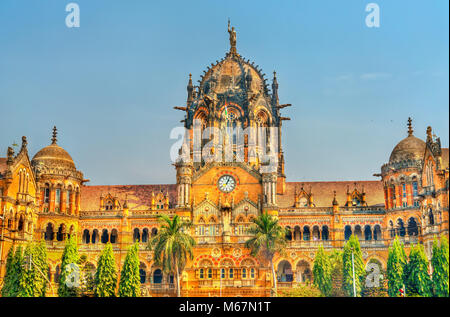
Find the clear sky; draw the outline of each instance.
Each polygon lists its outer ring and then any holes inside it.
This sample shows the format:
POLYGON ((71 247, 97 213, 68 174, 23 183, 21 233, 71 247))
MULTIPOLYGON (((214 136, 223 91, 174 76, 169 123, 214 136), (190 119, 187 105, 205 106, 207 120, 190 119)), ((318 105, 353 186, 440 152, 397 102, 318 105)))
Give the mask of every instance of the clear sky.
POLYGON ((426 127, 431 125, 445 148, 449 143, 449 5, 447 0, 417 1, 310 0, 276 1, 198 1, 40 0, 0 0, 0 156, 6 156, 6 149, 14 142, 20 144, 21 135, 28 136, 30 156, 49 143, 53 124, 59 128, 59 142, 72 156, 77 166, 93 184, 144 184, 175 183, 175 171, 168 152, 174 141, 169 139, 170 130, 179 124, 184 115, 172 107, 185 105, 188 74, 192 72, 195 82, 211 62, 221 59, 229 49, 227 19, 237 28, 237 52, 258 64, 269 77, 276 69, 281 103, 292 103, 293 107, 282 110, 284 115, 293 119, 284 123, 283 137, 288 181, 343 180, 371 180, 389 156, 395 144, 407 135, 406 122, 409 115, 414 119, 415 135, 424 139, 426 127), (380 7, 380 28, 368 28, 365 24, 365 5, 375 1, 380 7), (67 28, 65 6, 74 1, 80 6, 80 28, 67 28))

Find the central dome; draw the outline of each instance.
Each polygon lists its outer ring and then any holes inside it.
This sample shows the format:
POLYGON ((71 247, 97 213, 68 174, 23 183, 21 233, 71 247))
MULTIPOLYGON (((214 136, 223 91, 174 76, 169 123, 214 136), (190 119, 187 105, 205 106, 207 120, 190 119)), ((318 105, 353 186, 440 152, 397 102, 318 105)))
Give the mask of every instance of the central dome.
POLYGON ((390 156, 389 163, 397 162, 407 160, 418 160, 423 159, 424 154, 426 145, 424 141, 416 137, 411 134, 407 137, 398 143, 393 150, 390 156))

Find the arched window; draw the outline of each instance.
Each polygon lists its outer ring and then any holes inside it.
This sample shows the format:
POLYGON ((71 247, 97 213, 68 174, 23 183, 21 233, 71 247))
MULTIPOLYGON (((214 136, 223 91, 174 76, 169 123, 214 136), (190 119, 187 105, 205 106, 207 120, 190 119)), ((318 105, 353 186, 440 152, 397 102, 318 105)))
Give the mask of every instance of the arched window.
POLYGON ((429 208, 428 211, 428 215, 429 223, 430 225, 434 225, 435 224, 433 212, 432 208, 429 208))
POLYGON ((350 225, 346 225, 345 228, 344 237, 345 235, 345 240, 349 240, 350 236, 351 238, 352 233, 352 229, 350 225))
POLYGON ((55 211, 60 211, 61 197, 61 188, 56 188, 55 191, 55 211))
POLYGON ((136 242, 140 242, 140 232, 139 228, 135 228, 133 231, 133 241, 136 242))
POLYGON ((247 278, 247 270, 248 269, 244 268, 242 270, 242 278, 245 279, 247 278))
POLYGON ((140 283, 142 284, 146 283, 146 266, 145 264, 141 262, 140 265, 139 269, 140 283))
POLYGON ((149 236, 149 232, 148 228, 144 228, 142 234, 142 241, 143 243, 147 243, 148 241, 149 236))
POLYGON ((158 232, 157 228, 152 228, 151 231, 151 235, 152 237, 156 236, 158 232))
POLYGON ((57 234, 57 241, 62 241, 64 240, 65 228, 65 227, 62 223, 59 227, 57 234))
POLYGON ((200 279, 204 279, 204 270, 205 269, 201 268, 199 270, 199 277, 200 279))
POLYGON ((94 229, 92 235, 91 239, 91 243, 93 243, 94 244, 99 242, 99 233, 97 229, 94 229))
POLYGON ((389 223, 389 227, 390 237, 393 238, 395 237, 395 232, 394 225, 392 220, 390 220, 389 223))
POLYGON ((45 235, 45 240, 48 241, 53 241, 54 237, 54 230, 53 225, 52 223, 48 223, 46 228, 45 235))
POLYGON ((205 235, 205 221, 202 219, 200 219, 199 222, 198 231, 198 235, 203 236, 205 235))
POLYGON ((85 229, 83 232, 82 241, 83 243, 88 244, 90 243, 90 233, 88 229, 85 229))
POLYGON ((285 236, 286 240, 291 241, 292 241, 292 232, 290 227, 288 226, 286 227, 285 228, 285 236))
POLYGON ((103 229, 101 238, 101 242, 105 244, 108 242, 109 238, 108 230, 107 229, 103 229))
POLYGON ((378 224, 374 226, 373 240, 381 240, 382 238, 381 233, 381 229, 380 224, 379 226, 378 224))
POLYGON ((370 225, 366 225, 364 228, 364 236, 366 241, 368 241, 372 240, 372 231, 370 225))
POLYGON ((156 269, 153 274, 153 283, 156 284, 161 284, 162 282, 163 277, 161 269, 156 269))
POLYGON ((113 229, 111 232, 110 238, 110 242, 113 244, 117 243, 118 241, 118 233, 117 229, 113 229))
POLYGON ((209 268, 207 270, 207 277, 208 279, 212 279, 212 270, 213 269, 209 268))
POLYGON ((18 225, 18 230, 19 232, 23 232, 24 230, 24 220, 23 215, 20 215, 18 225))
POLYGON ((215 236, 217 234, 216 229, 216 222, 214 218, 212 216, 209 220, 208 234, 211 236, 215 236))
POLYGON ((50 199, 50 188, 49 184, 47 184, 45 185, 44 194, 44 203, 47 204, 49 203, 50 199))
POLYGON ((397 226, 398 234, 402 237, 404 237, 406 234, 406 229, 405 229, 403 220, 399 218, 397 221, 397 226))
POLYGON ((309 226, 304 226, 303 231, 303 240, 305 241, 309 241, 310 239, 310 231, 309 226))
POLYGON ((329 233, 328 226, 324 225, 326 226, 322 226, 322 240, 324 241, 328 241, 329 239, 329 233))
POLYGON ((284 260, 278 264, 277 274, 277 278, 279 282, 292 282, 293 280, 293 276, 292 267, 290 263, 288 261, 284 260))
POLYGON ((408 225, 407 229, 409 237, 410 236, 418 236, 418 226, 416 221, 412 216, 408 221, 408 225))
POLYGON ((252 268, 250 270, 250 277, 251 279, 255 279, 255 270, 256 269, 252 268))
POLYGON ((320 233, 319 228, 318 226, 314 226, 313 229, 313 241, 319 241, 320 239, 320 233))
POLYGON ((354 235, 358 237, 359 241, 363 240, 362 239, 362 229, 360 225, 357 225, 355 226, 354 235))
POLYGON ((301 240, 301 230, 299 226, 295 226, 294 231, 294 240, 299 241, 297 240, 301 240))

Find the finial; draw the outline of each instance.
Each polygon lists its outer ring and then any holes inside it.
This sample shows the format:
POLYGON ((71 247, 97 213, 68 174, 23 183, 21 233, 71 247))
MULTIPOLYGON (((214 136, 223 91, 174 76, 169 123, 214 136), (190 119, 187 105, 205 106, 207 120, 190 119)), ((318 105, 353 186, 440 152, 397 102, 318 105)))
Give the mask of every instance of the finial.
POLYGON ((57 130, 56 126, 53 127, 53 131, 52 136, 53 134, 51 141, 52 139, 52 144, 57 144, 57 130))
POLYGON ((26 136, 23 136, 22 139, 22 145, 21 150, 24 150, 27 146, 27 140, 26 136))
POLYGON ((410 116, 408 119, 408 136, 412 136, 413 134, 412 124, 412 120, 410 116))
POLYGON ((128 207, 127 194, 125 195, 125 199, 123 207, 125 209, 129 208, 128 207))
POLYGON ((8 165, 13 163, 14 153, 14 149, 12 147, 8 147, 7 152, 7 163, 8 165))
POLYGON ((336 197, 336 191, 334 190, 333 192, 334 196, 332 204, 333 206, 337 206, 338 204, 336 197))
POLYGON ((427 136, 427 140, 432 140, 432 127, 430 126, 428 126, 426 132, 427 136))

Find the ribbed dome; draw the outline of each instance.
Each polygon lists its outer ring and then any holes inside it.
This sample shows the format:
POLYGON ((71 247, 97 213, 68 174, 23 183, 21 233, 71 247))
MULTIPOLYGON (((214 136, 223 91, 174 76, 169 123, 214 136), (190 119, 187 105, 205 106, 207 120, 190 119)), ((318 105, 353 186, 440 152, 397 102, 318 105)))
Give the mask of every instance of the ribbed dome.
POLYGON ((40 150, 33 158, 31 162, 33 166, 41 166, 49 168, 60 168, 71 169, 76 170, 75 165, 70 155, 61 147, 57 145, 57 128, 54 126, 53 131, 52 144, 40 150))
POLYGON ((47 167, 61 167, 75 169, 75 165, 70 155, 61 147, 56 144, 52 144, 42 149, 33 157, 32 162, 33 166, 40 165, 42 164, 47 167))
POLYGON ((414 160, 423 159, 424 154, 426 145, 424 141, 410 134, 410 135, 398 143, 393 150, 390 156, 389 163, 397 162, 407 160, 414 160))

